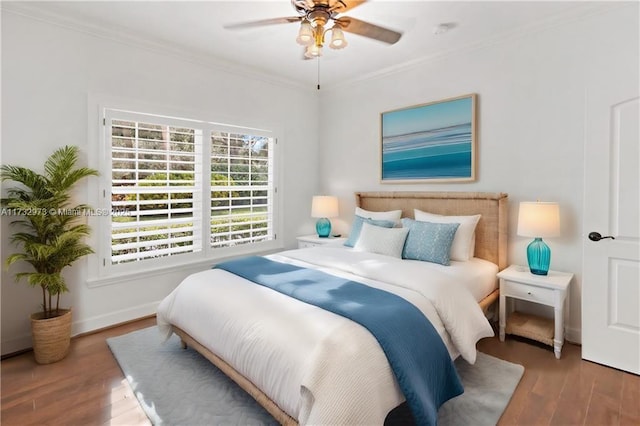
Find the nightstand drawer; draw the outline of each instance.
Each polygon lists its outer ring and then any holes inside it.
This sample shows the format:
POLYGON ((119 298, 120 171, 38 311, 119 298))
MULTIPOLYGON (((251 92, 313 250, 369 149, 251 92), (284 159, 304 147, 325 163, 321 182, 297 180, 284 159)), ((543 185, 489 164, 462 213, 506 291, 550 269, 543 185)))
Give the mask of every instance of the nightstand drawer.
POLYGON ((298 248, 302 249, 303 248, 309 248, 318 246, 321 244, 305 241, 298 241, 298 248))
POLYGON ((552 306, 554 305, 554 290, 535 286, 511 282, 505 280, 502 285, 501 289, 506 297, 513 297, 525 300, 552 306))
POLYGON ((344 243, 347 239, 343 237, 320 237, 316 235, 297 236, 298 246, 299 249, 306 248, 310 248, 324 245, 329 244, 333 244, 344 243))

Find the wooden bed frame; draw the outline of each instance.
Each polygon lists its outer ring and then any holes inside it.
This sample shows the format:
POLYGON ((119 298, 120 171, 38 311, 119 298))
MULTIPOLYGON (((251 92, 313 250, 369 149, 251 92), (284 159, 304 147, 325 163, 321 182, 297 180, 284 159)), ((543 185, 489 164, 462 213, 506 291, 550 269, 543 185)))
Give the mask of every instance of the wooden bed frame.
MULTIPOLYGON (((481 214, 482 216, 476 228, 476 237, 475 256, 496 263, 501 271, 507 266, 507 194, 501 193, 467 192, 359 192, 355 194, 357 206, 370 211, 403 210, 402 216, 413 218, 414 209, 445 215, 468 215, 481 214)), ((187 333, 176 326, 172 326, 174 333, 180 337, 183 348, 190 346, 210 361, 249 394, 279 422, 284 425, 298 425, 297 421, 285 412, 263 392, 226 362, 194 339, 187 333)), ((478 303, 484 311, 499 297, 499 290, 497 289, 478 303)))

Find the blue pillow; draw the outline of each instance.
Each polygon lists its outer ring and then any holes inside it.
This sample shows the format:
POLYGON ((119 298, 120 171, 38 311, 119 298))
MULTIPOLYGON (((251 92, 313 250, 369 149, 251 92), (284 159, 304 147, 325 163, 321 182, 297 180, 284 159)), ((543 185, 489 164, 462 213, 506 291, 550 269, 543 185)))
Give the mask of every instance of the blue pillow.
POLYGON ((404 228, 408 228, 409 232, 405 244, 402 256, 405 259, 410 259, 424 261, 441 264, 447 266, 450 264, 450 252, 452 243, 458 227, 460 223, 437 223, 417 221, 403 217, 401 221, 404 228))
POLYGON ((387 228, 393 228, 395 224, 393 221, 385 220, 379 220, 364 218, 355 214, 354 220, 352 224, 351 230, 348 238, 344 245, 353 248, 358 239, 364 222, 368 223, 372 225, 387 228))

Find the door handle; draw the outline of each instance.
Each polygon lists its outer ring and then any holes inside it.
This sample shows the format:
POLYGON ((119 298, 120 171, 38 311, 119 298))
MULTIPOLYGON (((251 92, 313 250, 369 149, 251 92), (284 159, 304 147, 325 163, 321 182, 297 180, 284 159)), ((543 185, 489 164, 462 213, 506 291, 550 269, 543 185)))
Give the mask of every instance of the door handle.
POLYGON ((590 232, 588 236, 588 237, 591 241, 595 241, 595 242, 599 241, 603 239, 616 239, 612 236, 602 236, 600 233, 596 232, 590 232))

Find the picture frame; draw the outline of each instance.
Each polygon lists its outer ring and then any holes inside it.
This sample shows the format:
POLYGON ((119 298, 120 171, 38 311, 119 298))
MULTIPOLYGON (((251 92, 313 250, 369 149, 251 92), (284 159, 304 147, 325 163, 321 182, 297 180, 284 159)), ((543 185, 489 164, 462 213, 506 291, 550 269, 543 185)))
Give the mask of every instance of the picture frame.
POLYGON ((382 183, 428 183, 451 182, 470 182, 476 180, 476 157, 477 143, 476 120, 476 94, 469 94, 381 113, 380 166, 382 183))

